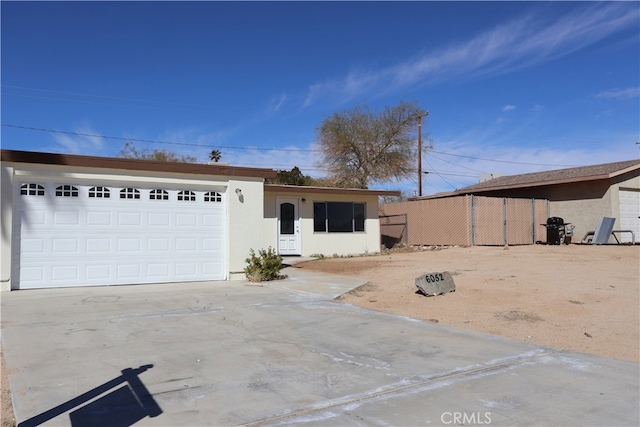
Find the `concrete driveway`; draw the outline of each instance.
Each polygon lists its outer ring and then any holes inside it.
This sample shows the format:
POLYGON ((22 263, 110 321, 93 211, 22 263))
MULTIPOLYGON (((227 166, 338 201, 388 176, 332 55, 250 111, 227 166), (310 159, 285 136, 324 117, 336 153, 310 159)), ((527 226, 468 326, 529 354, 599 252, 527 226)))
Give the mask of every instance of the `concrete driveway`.
POLYGON ((360 308, 333 301, 334 297, 362 283, 352 278, 319 275, 289 268, 290 279, 253 287, 245 282, 227 282, 39 290, 13 292, 2 295, 2 342, 8 368, 18 368, 10 377, 16 417, 24 425, 152 425, 175 426, 238 425, 395 425, 639 425, 639 364, 558 350, 360 308))

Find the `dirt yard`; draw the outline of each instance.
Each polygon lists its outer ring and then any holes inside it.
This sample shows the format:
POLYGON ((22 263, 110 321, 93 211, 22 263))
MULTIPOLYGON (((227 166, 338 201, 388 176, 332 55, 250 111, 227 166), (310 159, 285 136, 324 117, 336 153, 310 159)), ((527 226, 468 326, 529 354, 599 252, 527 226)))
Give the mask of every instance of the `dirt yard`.
POLYGON ((2 349, 0 346, 1 372, 1 377, 0 381, 1 385, 1 398, 2 402, 1 415, 1 427, 14 427, 16 424, 14 416, 10 391, 8 380, 8 376, 11 372, 5 366, 4 354, 2 353, 2 349))
POLYGON ((344 302, 376 310, 400 314, 433 322, 498 335, 547 346, 639 362, 640 316, 640 246, 597 246, 583 245, 553 246, 537 245, 512 247, 428 248, 414 252, 409 251, 364 257, 325 259, 297 264, 300 268, 365 278, 369 283, 341 297, 344 302), (433 297, 416 293, 415 278, 426 272, 451 272, 456 285, 456 292, 433 297))

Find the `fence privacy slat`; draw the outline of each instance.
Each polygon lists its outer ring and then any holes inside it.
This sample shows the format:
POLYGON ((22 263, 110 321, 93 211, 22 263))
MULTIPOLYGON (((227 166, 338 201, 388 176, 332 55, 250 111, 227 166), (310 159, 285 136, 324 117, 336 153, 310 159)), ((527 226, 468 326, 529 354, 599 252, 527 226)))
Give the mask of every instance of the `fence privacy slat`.
POLYGON ((519 245, 536 243, 537 236, 545 236, 546 228, 540 224, 545 224, 548 213, 548 201, 541 199, 526 199, 502 198, 468 195, 436 199, 427 199, 386 204, 380 205, 380 225, 383 244, 389 248, 395 243, 402 243, 410 245, 453 245, 466 246, 475 245, 486 246, 519 245))

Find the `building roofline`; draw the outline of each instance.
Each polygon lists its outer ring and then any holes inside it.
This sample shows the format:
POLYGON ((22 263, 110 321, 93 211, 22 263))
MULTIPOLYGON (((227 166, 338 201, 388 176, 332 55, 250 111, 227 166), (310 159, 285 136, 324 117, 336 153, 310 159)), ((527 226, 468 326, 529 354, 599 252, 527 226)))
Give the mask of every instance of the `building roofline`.
POLYGON ((616 162, 609 164, 595 165, 576 168, 556 170, 517 175, 505 176, 494 179, 498 182, 506 180, 510 180, 529 175, 532 177, 541 177, 542 179, 525 182, 518 182, 490 185, 492 180, 476 184, 451 192, 456 195, 498 191, 505 190, 546 186, 582 182, 610 179, 633 171, 640 170, 640 160, 636 160, 635 163, 620 169, 604 173, 601 172, 593 175, 571 176, 563 178, 553 178, 554 174, 580 169, 594 169, 599 168, 617 163, 626 163, 624 162, 616 162), (544 179, 545 175, 551 175, 551 179, 544 179))
POLYGON ((401 191, 391 190, 380 190, 360 189, 346 188, 324 187, 302 186, 287 185, 269 184, 265 184, 264 188, 266 192, 297 193, 333 194, 347 194, 364 195, 387 196, 401 196, 401 191))
POLYGON ((64 154, 59 154, 1 149, 0 154, 0 161, 5 162, 61 166, 84 167, 139 171, 208 175, 221 176, 264 178, 275 178, 277 174, 274 169, 241 167, 211 164, 200 164, 177 162, 167 162, 132 159, 64 154))

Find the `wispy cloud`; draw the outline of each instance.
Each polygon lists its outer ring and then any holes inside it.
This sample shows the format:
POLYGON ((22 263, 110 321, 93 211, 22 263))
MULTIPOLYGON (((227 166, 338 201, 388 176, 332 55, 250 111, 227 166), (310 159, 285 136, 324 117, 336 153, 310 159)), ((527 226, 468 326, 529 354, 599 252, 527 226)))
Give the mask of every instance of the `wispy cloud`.
POLYGON ((288 98, 286 93, 281 93, 281 94, 273 97, 269 102, 267 106, 267 113, 269 114, 273 114, 278 112, 287 100, 288 98))
POLYGON ((377 70, 361 70, 353 71, 344 76, 313 84, 309 87, 303 108, 324 100, 335 102, 346 102, 370 93, 388 93, 404 89, 412 85, 426 85, 448 80, 465 80, 503 74, 556 59, 595 43, 613 34, 636 24, 638 19, 637 7, 632 3, 621 2, 590 5, 550 21, 531 15, 502 24, 465 42, 456 44, 412 58, 395 66, 377 70))
POLYGON ((516 109, 516 106, 512 105, 505 105, 502 110, 504 112, 506 112, 511 111, 516 109))
POLYGON ((592 97, 599 99, 631 99, 640 97, 640 87, 632 87, 631 88, 619 89, 613 89, 599 92, 592 97))
POLYGON ((52 147, 52 151, 74 154, 91 155, 98 155, 102 154, 106 146, 105 141, 101 136, 87 136, 90 135, 97 135, 100 133, 87 126, 79 127, 74 130, 78 135, 56 133, 52 135, 54 140, 58 145, 56 147, 52 147))

